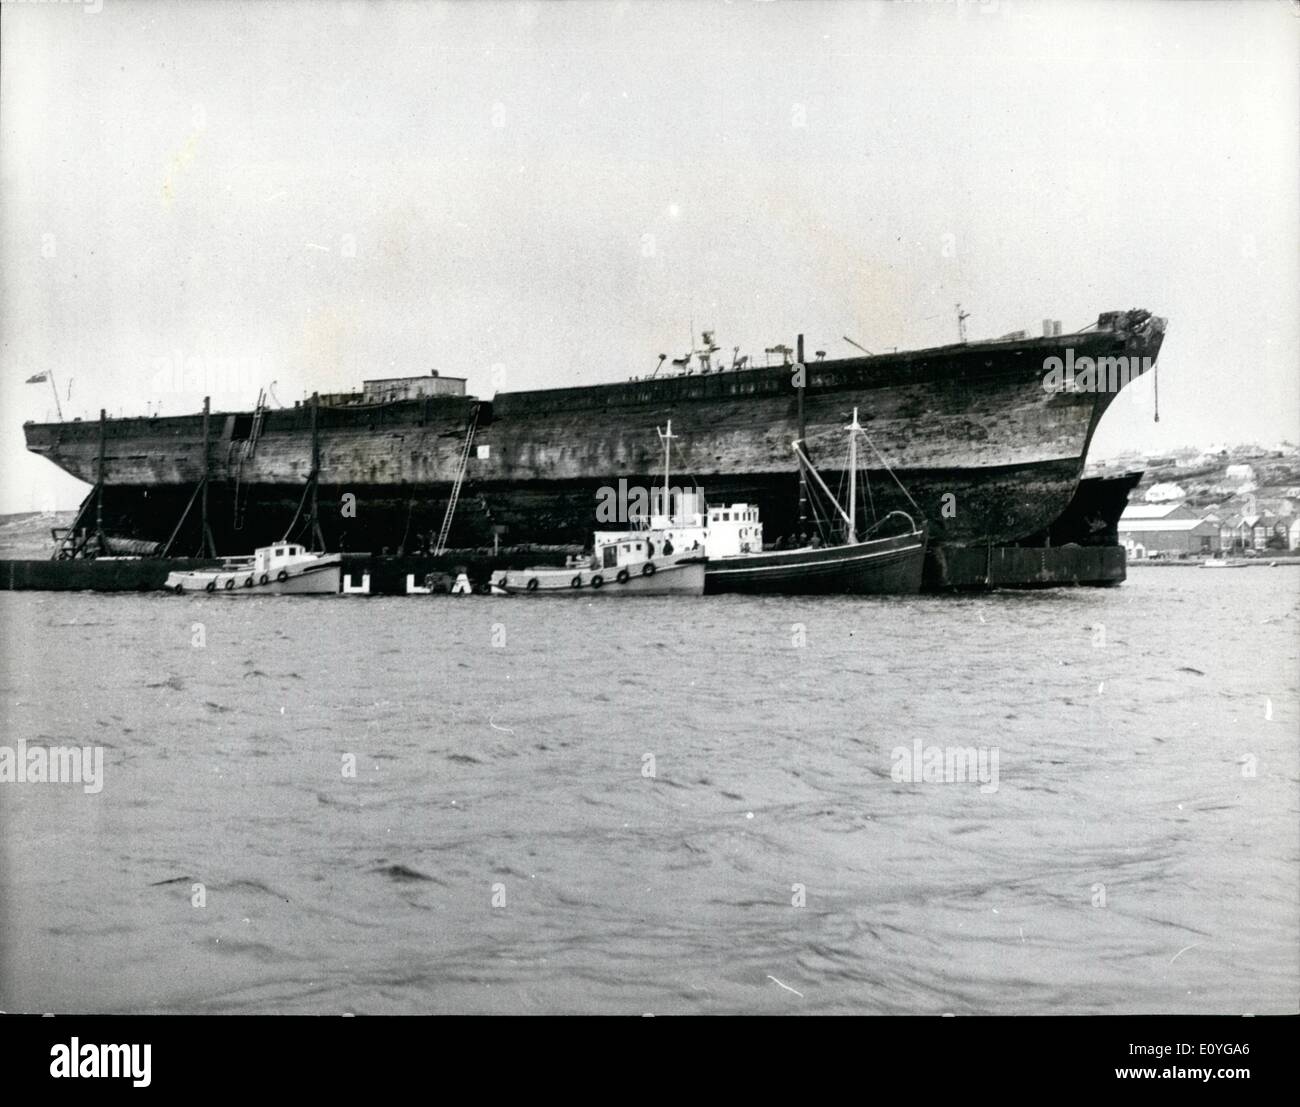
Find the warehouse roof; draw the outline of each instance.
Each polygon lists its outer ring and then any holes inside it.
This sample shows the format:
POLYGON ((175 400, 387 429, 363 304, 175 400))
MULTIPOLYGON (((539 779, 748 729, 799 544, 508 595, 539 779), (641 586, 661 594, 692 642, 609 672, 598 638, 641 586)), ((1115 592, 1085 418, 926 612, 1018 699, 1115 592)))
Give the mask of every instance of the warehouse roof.
POLYGON ((1122 517, 1118 524, 1118 531, 1135 532, 1188 532, 1202 526, 1206 526, 1217 530, 1218 524, 1205 520, 1193 518, 1163 519, 1131 519, 1122 517))
POLYGON ((1164 503, 1132 503, 1126 506, 1122 515, 1122 519, 1163 519, 1182 509, 1184 505, 1180 502, 1166 502, 1164 503))

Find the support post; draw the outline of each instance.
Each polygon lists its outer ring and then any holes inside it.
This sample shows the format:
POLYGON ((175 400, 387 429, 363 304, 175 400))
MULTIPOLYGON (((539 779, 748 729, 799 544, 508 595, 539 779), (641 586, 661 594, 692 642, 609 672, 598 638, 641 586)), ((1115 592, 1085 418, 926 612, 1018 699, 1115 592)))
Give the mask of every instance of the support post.
MULTIPOLYGON (((802 448, 806 448, 805 437, 806 431, 804 409, 804 393, 807 382, 807 372, 804 360, 804 336, 800 333, 797 338, 796 351, 796 362, 802 377, 801 385, 797 390, 798 426, 798 439, 802 448)), ((805 470, 802 464, 799 468, 799 524, 801 534, 806 532, 808 500, 808 488, 805 470)))
POLYGON ((97 471, 96 526, 96 540, 101 554, 108 552, 103 529, 103 515, 104 477, 106 442, 106 410, 101 408, 100 417, 98 458, 97 471))
POLYGON ((205 396, 203 411, 203 473, 201 489, 201 538, 200 555, 212 558, 217 557, 208 517, 208 490, 210 479, 210 397, 205 396))
POLYGON ((319 522, 318 505, 318 491, 320 463, 318 419, 319 393, 313 391, 311 424, 312 430, 312 461, 310 513, 310 534, 316 550, 324 552, 325 546, 319 522))

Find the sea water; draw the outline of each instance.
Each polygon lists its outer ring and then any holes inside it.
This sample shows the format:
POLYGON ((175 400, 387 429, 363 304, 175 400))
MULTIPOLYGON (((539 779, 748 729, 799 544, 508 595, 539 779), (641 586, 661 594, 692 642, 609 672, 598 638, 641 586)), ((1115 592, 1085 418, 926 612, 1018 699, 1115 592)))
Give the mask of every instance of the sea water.
POLYGON ((1121 588, 890 598, 537 599, 501 597, 322 598, 0 593, 0 747, 102 750, 102 786, 10 779, 0 782, 0 1010, 140 1012, 858 1013, 1295 1012, 1300 991, 1300 570, 1284 567, 1213 573, 1190 569, 1135 569, 1121 588))

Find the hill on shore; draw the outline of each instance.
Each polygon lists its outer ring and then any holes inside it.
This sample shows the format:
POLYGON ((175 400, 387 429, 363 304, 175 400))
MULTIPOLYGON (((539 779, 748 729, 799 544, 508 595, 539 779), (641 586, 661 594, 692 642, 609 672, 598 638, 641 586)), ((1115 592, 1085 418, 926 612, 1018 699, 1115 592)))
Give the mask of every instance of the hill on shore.
POLYGON ((51 533, 52 528, 69 526, 75 517, 76 511, 31 512, 0 516, 0 558, 17 560, 49 558, 55 549, 51 533))

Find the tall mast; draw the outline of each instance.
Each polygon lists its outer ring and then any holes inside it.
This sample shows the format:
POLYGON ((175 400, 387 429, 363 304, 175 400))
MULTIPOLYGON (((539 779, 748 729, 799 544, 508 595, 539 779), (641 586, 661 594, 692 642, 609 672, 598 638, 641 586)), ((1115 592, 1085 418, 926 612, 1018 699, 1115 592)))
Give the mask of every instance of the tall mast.
POLYGON ((664 497, 663 512, 671 524, 670 464, 671 442, 675 437, 672 432, 671 418, 667 422, 667 428, 665 432, 659 432, 659 436, 664 445, 664 497))
POLYGON ((856 543, 856 481, 857 459, 857 433, 861 428, 858 418, 858 410, 856 405, 853 410, 853 419, 848 428, 849 436, 849 531, 848 543, 856 543))

